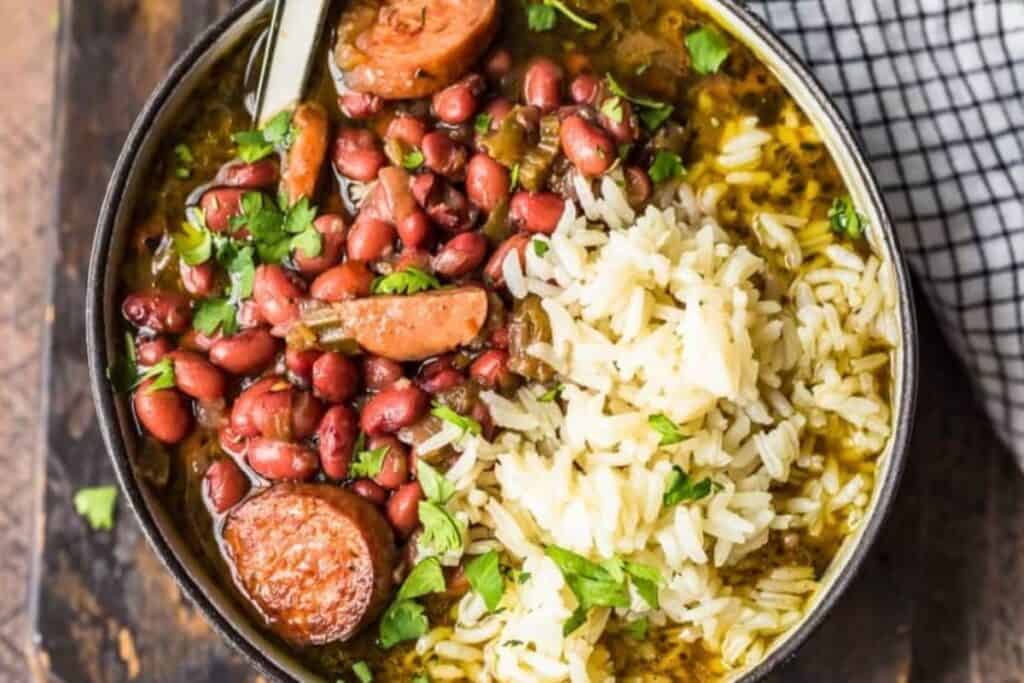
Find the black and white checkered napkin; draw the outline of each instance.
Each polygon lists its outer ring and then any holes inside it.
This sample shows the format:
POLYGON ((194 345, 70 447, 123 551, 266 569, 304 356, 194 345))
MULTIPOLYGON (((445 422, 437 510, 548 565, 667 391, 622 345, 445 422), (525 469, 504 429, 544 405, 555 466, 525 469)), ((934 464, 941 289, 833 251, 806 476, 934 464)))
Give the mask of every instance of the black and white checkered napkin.
POLYGON ((1024 0, 761 0, 748 3, 811 67, 861 138, 885 196, 907 259, 943 326, 943 331, 968 368, 988 414, 1024 469, 1024 0))

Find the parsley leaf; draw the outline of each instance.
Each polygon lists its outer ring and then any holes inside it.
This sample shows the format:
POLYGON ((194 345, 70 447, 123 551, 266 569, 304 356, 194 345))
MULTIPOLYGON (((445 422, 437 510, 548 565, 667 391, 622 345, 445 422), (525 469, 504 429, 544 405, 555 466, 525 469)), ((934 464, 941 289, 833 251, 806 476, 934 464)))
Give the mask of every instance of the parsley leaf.
POLYGON ((361 683, 372 683, 373 679, 373 674, 367 662, 361 660, 352 665, 352 672, 361 683))
POLYGON ((864 235, 865 221, 864 217, 857 213, 849 196, 835 198, 830 208, 828 214, 831 229, 834 233, 847 236, 851 239, 859 239, 864 235))
POLYGON ((194 157, 189 146, 183 143, 175 146, 173 151, 178 161, 183 164, 190 164, 194 161, 194 157))
POLYGON ((241 301, 251 296, 252 292, 255 273, 255 266, 253 249, 250 245, 235 251, 225 266, 230 278, 231 284, 229 299, 235 302, 241 301))
POLYGON ((404 269, 376 279, 372 286, 372 293, 377 294, 400 294, 409 295, 433 289, 439 289, 441 285, 437 278, 415 267, 409 267, 404 269))
POLYGON ((662 436, 658 445, 664 446, 681 442, 686 436, 674 422, 663 414, 659 413, 649 416, 648 421, 649 425, 662 436))
POLYGON ((626 561, 624 565, 624 570, 630 577, 634 586, 639 594, 652 609, 659 609, 658 587, 663 582, 660 572, 655 568, 648 565, 626 561))
POLYGON ((474 127, 477 133, 481 135, 487 134, 490 130, 493 120, 492 114, 482 113, 476 116, 474 122, 474 127))
POLYGON ((685 175, 685 170, 679 155, 666 150, 658 150, 649 171, 652 181, 656 183, 685 175))
POLYGON ((413 150, 405 154, 402 160, 402 166, 408 170, 415 170, 422 166, 425 160, 422 151, 414 148, 413 150))
POLYGON ((609 571, 609 567, 600 565, 572 551, 553 545, 545 546, 545 554, 554 561, 561 571, 566 582, 577 599, 582 609, 587 610, 595 606, 618 607, 628 607, 630 603, 627 585, 621 572, 609 571))
POLYGON ((546 392, 539 397, 537 401, 544 403, 553 402, 559 398, 565 387, 563 384, 559 384, 546 392))
POLYGON ((426 633, 429 626, 424 607, 411 600, 397 600, 386 610, 380 621, 379 628, 379 646, 388 649, 399 643, 416 639, 426 633))
POLYGON ((279 144, 286 148, 290 147, 294 139, 295 129, 292 123, 292 112, 286 110, 279 113, 273 118, 263 127, 262 132, 265 139, 269 142, 275 144, 279 144))
POLYGON ((422 459, 417 462, 416 467, 417 478, 427 499, 441 505, 445 504, 454 494, 454 486, 450 480, 422 459))
POLYGON ((287 208, 284 214, 282 225, 286 232, 294 234, 306 231, 313 227, 313 222, 316 217, 317 211, 317 207, 310 205, 308 198, 302 197, 294 204, 287 208))
POLYGON ((322 235, 315 229, 311 227, 310 228, 294 236, 291 240, 290 245, 293 250, 302 252, 308 258, 313 258, 319 256, 322 251, 322 235))
POLYGON ((432 501, 419 501, 418 511, 423 530, 419 543, 419 547, 440 555, 461 549, 463 543, 460 525, 444 507, 432 501))
POLYGON ((630 95, 614 77, 610 72, 606 76, 606 80, 609 87, 609 91, 614 95, 618 96, 642 107, 655 108, 661 108, 670 106, 662 102, 648 98, 630 95))
POLYGON ((467 432, 474 435, 480 435, 482 432, 482 428, 479 422, 471 418, 460 415, 450 408, 441 404, 435 403, 431 411, 432 415, 452 424, 460 428, 464 433, 467 432))
POLYGON ((125 351, 123 356, 118 355, 112 365, 107 368, 107 377, 116 392, 125 393, 129 391, 137 384, 138 376, 137 355, 135 342, 131 334, 125 333, 125 351))
POLYGON ((638 641, 646 640, 649 623, 647 617, 643 617, 628 623, 624 629, 624 632, 631 638, 638 641))
POLYGON ((237 146, 239 156, 245 163, 252 163, 260 160, 268 156, 278 147, 285 149, 291 146, 295 132, 291 122, 292 116, 290 111, 283 111, 270 120, 262 129, 237 132, 231 137, 237 146))
POLYGON ((415 598, 432 593, 442 592, 447 588, 440 562, 437 557, 432 556, 420 561, 411 571, 399 590, 396 599, 400 601, 415 598))
POLYGON ((532 239, 532 243, 535 254, 539 257, 543 257, 549 250, 550 246, 547 242, 539 239, 532 239))
POLYGON ((729 54, 730 48, 724 37, 716 29, 705 26, 688 34, 685 41, 689 52, 694 70, 703 75, 716 73, 729 54))
POLYGON ((117 496, 117 489, 113 486, 102 486, 80 489, 75 495, 73 501, 76 512, 85 518, 94 530, 110 530, 113 526, 115 505, 117 496))
POLYGON ((640 111, 639 116, 642 123, 647 130, 653 132, 658 128, 670 117, 674 110, 673 106, 668 104, 655 108, 645 108, 640 111))
POLYGON ((355 478, 371 478, 380 473, 383 464, 383 460, 390 448, 386 445, 368 451, 364 450, 357 453, 350 469, 350 475, 355 478))
POLYGON ((563 625, 563 635, 567 636, 576 630, 585 623, 587 616, 587 610, 580 606, 573 612, 563 625))
POLYGON ((493 612, 499 604, 504 592, 504 581, 499 568, 499 559, 497 551, 492 550, 485 554, 478 556, 466 564, 464 572, 467 579, 474 590, 481 595, 488 610, 493 612))
POLYGON ((708 477, 698 482, 693 480, 678 466, 673 466, 672 472, 670 473, 663 498, 663 506, 670 507, 684 501, 696 501, 707 497, 718 486, 708 477))
POLYGON ((227 298, 209 298, 199 302, 193 316, 193 328, 208 336, 213 335, 219 328, 225 336, 233 334, 237 330, 236 310, 234 305, 227 298))
POLYGON ((528 28, 533 31, 538 32, 544 32, 553 29, 556 23, 557 17, 555 9, 552 7, 542 3, 532 4, 526 6, 528 28))
POLYGON ((176 380, 173 361, 170 357, 165 357, 152 366, 139 376, 136 382, 136 387, 147 381, 153 380, 146 389, 147 394, 163 389, 172 388, 176 386, 176 380))
POLYGON ((518 162, 512 165, 510 176, 510 190, 516 190, 519 184, 520 169, 520 165, 518 162))
MULTIPOLYGON (((172 239, 180 258, 189 266, 195 266, 203 263, 210 259, 213 253, 213 239, 211 233, 204 223, 195 224, 190 220, 182 223, 180 231, 172 234, 172 239)), ((190 214, 190 219, 194 219, 198 213, 198 217, 202 222, 202 213, 197 211, 190 214)))
POLYGON ((620 97, 617 96, 606 99, 602 104, 600 110, 608 119, 615 123, 622 123, 624 114, 620 97))

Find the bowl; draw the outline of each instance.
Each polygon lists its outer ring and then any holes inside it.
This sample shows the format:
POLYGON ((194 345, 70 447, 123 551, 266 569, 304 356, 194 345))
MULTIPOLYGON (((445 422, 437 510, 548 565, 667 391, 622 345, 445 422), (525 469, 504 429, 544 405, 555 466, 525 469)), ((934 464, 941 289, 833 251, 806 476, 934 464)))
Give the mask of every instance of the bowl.
MULTIPOLYGON (((197 555, 185 544, 168 515, 134 469, 133 456, 139 446, 128 401, 114 393, 105 376, 118 338, 118 272, 131 226, 131 220, 138 191, 164 132, 204 73, 270 11, 270 0, 245 0, 204 32, 175 64, 142 109, 121 152, 103 202, 92 251, 86 298, 87 342, 92 390, 102 433, 124 495, 156 554, 216 631, 269 678, 284 682, 324 682, 286 649, 255 626, 233 598, 214 582, 197 555)), ((856 574, 875 539, 894 498, 903 467, 912 426, 916 388, 917 333, 909 278, 884 202, 858 142, 823 88, 789 48, 755 15, 735 0, 699 0, 699 5, 759 57, 771 69, 816 126, 842 174, 854 200, 873 228, 868 234, 874 249, 892 262, 899 288, 898 314, 901 339, 893 366, 893 402, 894 432, 879 460, 880 467, 867 515, 856 531, 844 541, 810 606, 796 626, 776 642, 758 665, 733 677, 744 682, 760 680, 794 654, 835 605, 856 574)))

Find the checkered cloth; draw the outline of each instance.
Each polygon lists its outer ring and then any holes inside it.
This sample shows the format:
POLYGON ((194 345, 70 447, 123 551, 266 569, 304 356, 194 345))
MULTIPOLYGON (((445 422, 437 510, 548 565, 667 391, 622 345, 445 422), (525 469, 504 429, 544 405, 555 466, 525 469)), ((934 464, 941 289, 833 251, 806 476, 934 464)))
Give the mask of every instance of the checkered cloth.
POLYGON ((1024 469, 1024 0, 761 0, 748 3, 811 67, 861 138, 885 196, 904 251, 920 285, 937 314, 945 334, 970 371, 979 398, 998 431, 1024 469))

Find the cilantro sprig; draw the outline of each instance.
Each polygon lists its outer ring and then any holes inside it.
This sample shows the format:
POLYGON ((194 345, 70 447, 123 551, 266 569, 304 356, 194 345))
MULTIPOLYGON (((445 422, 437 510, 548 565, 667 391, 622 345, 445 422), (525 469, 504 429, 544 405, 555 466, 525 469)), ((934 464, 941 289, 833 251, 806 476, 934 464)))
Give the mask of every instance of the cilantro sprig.
POLYGON ((371 478, 379 474, 383 466, 383 461, 389 450, 389 446, 385 445, 371 450, 361 450, 356 454, 350 470, 350 475, 355 478, 371 478))
POLYGON ((295 134, 295 129, 292 123, 292 111, 283 111, 271 119, 263 128, 235 133, 232 137, 237 146, 239 156, 245 163, 252 163, 260 160, 268 156, 278 148, 285 150, 289 148, 294 140, 295 134))
POLYGON ((652 163, 649 169, 649 175, 652 181, 656 183, 685 176, 685 168, 679 155, 667 150, 658 150, 652 163))
POLYGON ((582 29, 588 31, 597 30, 597 24, 583 17, 571 9, 561 0, 543 0, 538 3, 526 5, 528 29, 537 32, 545 32, 553 29, 557 22, 557 14, 561 13, 564 17, 574 23, 582 29))

